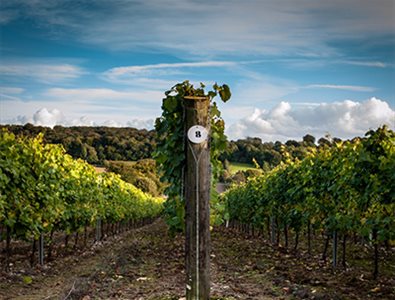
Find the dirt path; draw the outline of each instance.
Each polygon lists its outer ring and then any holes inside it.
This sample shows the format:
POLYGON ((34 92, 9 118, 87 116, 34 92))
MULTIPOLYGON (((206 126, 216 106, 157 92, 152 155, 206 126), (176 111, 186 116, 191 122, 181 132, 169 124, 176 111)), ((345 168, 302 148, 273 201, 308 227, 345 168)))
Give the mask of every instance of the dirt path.
MULTIPOLYGON (((184 298, 184 259, 183 248, 184 242, 182 237, 171 238, 166 234, 167 227, 161 219, 152 224, 126 233, 118 237, 110 239, 83 252, 78 256, 59 257, 45 267, 13 274, 1 274, 0 289, 0 299, 134 299, 138 300, 155 299, 161 300, 180 299, 184 298)), ((307 264, 302 258, 278 252, 257 238, 247 238, 226 229, 217 229, 212 232, 211 272, 212 282, 212 299, 327 299, 361 299, 381 297, 380 299, 390 299, 394 295, 390 290, 383 294, 383 288, 374 290, 378 282, 372 283, 361 282, 354 278, 355 282, 343 282, 345 277, 338 278, 323 265, 307 264), (361 286, 369 293, 362 291, 361 286)))

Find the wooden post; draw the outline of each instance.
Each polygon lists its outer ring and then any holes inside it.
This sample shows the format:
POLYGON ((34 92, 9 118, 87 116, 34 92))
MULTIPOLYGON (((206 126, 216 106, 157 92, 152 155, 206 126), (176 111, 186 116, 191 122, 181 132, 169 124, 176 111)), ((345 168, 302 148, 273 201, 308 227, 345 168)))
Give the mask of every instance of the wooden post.
POLYGON ((186 273, 186 300, 208 300, 210 292, 210 278, 209 274, 210 264, 210 221, 209 204, 211 181, 209 138, 210 127, 209 106, 209 97, 184 97, 185 109, 185 119, 186 125, 185 129, 186 141, 185 149, 186 153, 186 166, 184 175, 186 240, 185 245, 186 273))

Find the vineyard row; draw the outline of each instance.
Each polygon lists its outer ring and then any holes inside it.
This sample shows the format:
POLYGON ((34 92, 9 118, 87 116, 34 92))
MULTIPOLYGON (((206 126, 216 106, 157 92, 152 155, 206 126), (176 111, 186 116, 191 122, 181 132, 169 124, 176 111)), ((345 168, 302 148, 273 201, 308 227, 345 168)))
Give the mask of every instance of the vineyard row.
POLYGON ((369 131, 364 138, 356 138, 351 141, 339 142, 332 148, 323 147, 313 151, 308 157, 301 161, 291 161, 281 165, 271 172, 249 181, 243 185, 233 187, 222 196, 222 200, 226 207, 224 215, 228 221, 243 224, 270 231, 273 244, 278 243, 280 233, 283 233, 286 247, 288 243, 288 236, 291 231, 297 238, 302 231, 307 233, 309 246, 311 242, 311 230, 323 232, 327 237, 324 248, 325 252, 330 238, 334 238, 334 246, 337 247, 337 236, 343 236, 343 248, 345 252, 347 237, 358 236, 372 244, 374 251, 374 277, 378 275, 379 245, 390 246, 395 241, 395 135, 393 131, 384 126, 374 131, 369 131))
POLYGON ((0 134, 0 226, 6 229, 5 234, 7 258, 9 257, 11 239, 37 240, 44 235, 59 231, 69 234, 82 231, 88 226, 94 226, 98 220, 107 224, 118 224, 122 222, 136 221, 155 217, 161 213, 163 200, 144 193, 131 184, 122 181, 118 175, 111 173, 97 173, 94 167, 82 160, 73 160, 60 145, 44 144, 42 135, 32 138, 18 137, 4 130, 0 134))

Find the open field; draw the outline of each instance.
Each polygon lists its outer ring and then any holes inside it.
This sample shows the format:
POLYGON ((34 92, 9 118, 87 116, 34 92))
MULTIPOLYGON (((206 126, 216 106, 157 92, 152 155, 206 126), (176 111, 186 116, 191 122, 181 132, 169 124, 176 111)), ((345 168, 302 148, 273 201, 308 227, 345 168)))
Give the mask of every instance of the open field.
POLYGON ((251 164, 243 163, 234 162, 230 162, 229 164, 230 166, 230 170, 231 174, 235 174, 236 173, 239 171, 254 170, 260 170, 256 168, 251 164))

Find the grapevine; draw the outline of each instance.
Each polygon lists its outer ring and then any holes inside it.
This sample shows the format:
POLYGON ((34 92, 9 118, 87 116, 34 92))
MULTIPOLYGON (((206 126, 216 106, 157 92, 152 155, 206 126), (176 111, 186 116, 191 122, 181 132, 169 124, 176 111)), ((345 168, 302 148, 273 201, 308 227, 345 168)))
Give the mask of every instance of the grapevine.
MULTIPOLYGON (((226 214, 230 221, 253 225, 255 228, 271 227, 270 222, 274 223, 277 230, 275 233, 269 228, 269 235, 276 234, 274 243, 278 243, 280 231, 284 231, 285 246, 288 246, 288 229, 294 230, 297 238, 304 227, 310 233, 310 226, 320 230, 329 237, 332 233, 335 238, 339 233, 343 238, 343 266, 345 266, 345 253, 347 236, 358 235, 371 241, 375 248, 375 266, 374 277, 378 272, 378 244, 385 242, 389 243, 395 239, 395 191, 394 187, 395 153, 395 133, 385 126, 373 131, 369 131, 364 138, 356 138, 351 141, 339 142, 331 149, 324 147, 313 153, 302 161, 291 162, 281 165, 269 173, 250 181, 243 185, 234 187, 223 195, 222 200, 227 207, 226 214)), ((322 257, 326 258, 326 246, 322 257)))
POLYGON ((212 100, 219 94, 223 102, 228 101, 231 95, 229 87, 226 85, 219 86, 214 83, 213 90, 206 93, 204 90, 205 86, 201 83, 199 88, 195 88, 187 80, 174 86, 168 91, 166 91, 162 106, 162 116, 156 119, 155 127, 158 135, 158 140, 156 149, 154 156, 161 172, 161 181, 168 183, 165 193, 168 198, 165 204, 165 210, 169 226, 172 231, 182 231, 184 227, 183 177, 183 171, 186 159, 186 156, 184 147, 185 143, 184 106, 184 96, 193 96, 208 97, 210 101, 211 132, 210 141, 210 153, 213 178, 213 183, 217 180, 221 172, 222 164, 218 159, 219 155, 226 149, 226 137, 224 133, 224 122, 222 118, 216 102, 212 100))
POLYGON ((43 136, 39 135, 35 138, 16 137, 5 130, 0 132, 0 225, 6 228, 8 250, 11 238, 30 240, 37 240, 41 235, 58 230, 68 234, 79 231, 99 219, 106 223, 110 223, 156 217, 162 210, 162 199, 152 197, 142 192, 132 185, 121 180, 119 176, 112 173, 96 173, 95 168, 82 160, 74 160, 67 154, 61 145, 43 144, 43 136))

